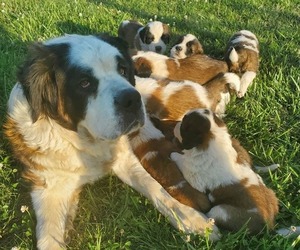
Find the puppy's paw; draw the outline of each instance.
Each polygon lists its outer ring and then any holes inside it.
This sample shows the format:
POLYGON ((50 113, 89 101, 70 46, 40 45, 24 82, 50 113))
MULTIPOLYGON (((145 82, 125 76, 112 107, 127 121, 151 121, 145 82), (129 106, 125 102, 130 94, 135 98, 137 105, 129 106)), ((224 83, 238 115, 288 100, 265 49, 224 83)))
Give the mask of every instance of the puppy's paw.
POLYGON ((241 85, 241 81, 239 76, 234 73, 225 73, 224 75, 224 79, 225 78, 227 83, 229 84, 229 88, 233 90, 238 94, 240 91, 241 85))

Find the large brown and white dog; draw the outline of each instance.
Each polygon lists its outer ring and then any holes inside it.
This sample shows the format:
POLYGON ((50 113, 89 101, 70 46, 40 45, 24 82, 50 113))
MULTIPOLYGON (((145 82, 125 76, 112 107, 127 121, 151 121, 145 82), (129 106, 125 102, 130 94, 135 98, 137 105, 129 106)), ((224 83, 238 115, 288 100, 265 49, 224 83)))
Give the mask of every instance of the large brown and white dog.
POLYGON ((190 34, 186 34, 188 35, 183 35, 178 38, 178 39, 172 47, 170 51, 170 57, 178 59, 182 59, 188 57, 198 54, 203 54, 203 48, 201 44, 197 38, 194 35, 190 34))
POLYGON ((136 21, 130 21, 126 20, 121 23, 118 30, 118 36, 128 42, 131 53, 132 56, 138 52, 136 51, 151 51, 156 52, 162 54, 166 51, 166 47, 170 40, 170 31, 168 25, 158 21, 149 22, 148 24, 144 26, 136 21))
MULTIPOLYGON (((156 208, 167 217, 173 225, 187 233, 197 233, 204 234, 206 227, 213 228, 207 221, 206 216, 172 198, 155 179, 148 174, 132 151, 127 134, 137 132, 148 119, 145 115, 145 109, 139 93, 134 87, 135 83, 133 65, 123 40, 108 36, 97 37, 97 36, 66 35, 41 43, 36 43, 31 46, 27 59, 18 74, 18 82, 13 88, 8 103, 8 115, 5 127, 5 132, 11 144, 15 155, 24 165, 23 175, 32 185, 31 195, 37 220, 36 231, 38 249, 60 249, 66 246, 65 241, 68 231, 75 216, 79 195, 83 185, 94 181, 108 173, 113 172, 123 181, 137 190, 151 200, 156 208)), ((153 132, 148 125, 143 127, 143 133, 151 138, 153 132)), ((215 230, 211 235, 212 239, 219 238, 215 230)))
POLYGON ((256 76, 259 66, 259 43, 257 37, 251 32, 247 30, 241 30, 233 35, 230 39, 227 46, 225 57, 225 59, 228 63, 229 71, 238 74, 241 78, 241 88, 240 92, 238 96, 243 97, 256 76))
POLYGON ((273 227, 275 217, 278 212, 278 201, 273 191, 265 186, 261 178, 252 170, 249 156, 243 157, 238 157, 244 154, 240 145, 233 141, 224 123, 209 109, 199 109, 190 111, 185 115, 181 123, 177 124, 174 130, 174 134, 180 142, 183 149, 183 155, 176 153, 172 153, 171 157, 177 164, 187 181, 195 188, 202 192, 206 192, 211 203, 212 209, 206 214, 215 220, 216 225, 229 230, 238 231, 246 224, 251 233, 258 233, 266 226, 273 227))
POLYGON ((172 58, 152 52, 139 52, 137 55, 133 56, 135 67, 135 72, 137 76, 144 77, 149 77, 157 79, 169 79, 175 81, 189 80, 200 84, 204 84, 215 77, 220 73, 224 73, 228 72, 228 67, 226 62, 224 61, 214 59, 205 55, 199 54, 188 57, 181 59, 176 59, 172 58))

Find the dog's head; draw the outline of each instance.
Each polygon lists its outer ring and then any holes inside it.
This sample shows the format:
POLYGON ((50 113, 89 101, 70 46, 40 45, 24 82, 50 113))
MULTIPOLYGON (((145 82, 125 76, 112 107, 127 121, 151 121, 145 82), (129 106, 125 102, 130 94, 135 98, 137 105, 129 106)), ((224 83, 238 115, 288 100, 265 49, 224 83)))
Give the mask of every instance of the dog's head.
POLYGON ((144 107, 139 93, 135 90, 134 67, 128 52, 127 45, 120 39, 106 35, 98 36, 66 35, 41 43, 36 43, 31 46, 28 57, 18 74, 18 79, 22 86, 31 110, 33 123, 42 118, 51 118, 65 128, 76 131, 82 128, 95 138, 111 140, 136 129, 144 123, 144 107))
POLYGON ((169 43, 170 39, 170 33, 168 25, 164 24, 163 23, 158 21, 153 21, 155 22, 150 22, 145 26, 139 29, 138 31, 138 35, 140 39, 141 43, 141 49, 144 51, 151 51, 162 54, 164 53, 166 49, 166 45, 169 43))
POLYGON ((178 59, 182 59, 197 54, 203 54, 203 49, 201 44, 197 38, 193 35, 192 34, 188 34, 184 36, 180 36, 179 38, 170 51, 170 57, 172 57, 178 59))
POLYGON ((196 110, 192 110, 187 113, 182 120, 182 121, 177 124, 174 130, 174 134, 175 136, 181 144, 182 148, 188 150, 196 147, 199 149, 207 149, 209 142, 214 136, 213 131, 212 133, 212 128, 216 126, 221 127, 225 126, 224 122, 214 114, 211 110, 207 109, 198 109, 196 110))

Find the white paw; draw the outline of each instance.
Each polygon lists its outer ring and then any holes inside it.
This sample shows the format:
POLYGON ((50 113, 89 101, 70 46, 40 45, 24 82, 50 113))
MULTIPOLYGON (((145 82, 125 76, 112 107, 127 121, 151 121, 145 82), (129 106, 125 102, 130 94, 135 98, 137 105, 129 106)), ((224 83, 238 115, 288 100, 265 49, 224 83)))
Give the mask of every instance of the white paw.
POLYGON ((180 204, 178 208, 173 210, 174 215, 173 222, 171 219, 171 223, 180 230, 187 234, 193 233, 208 237, 210 241, 216 241, 220 239, 221 235, 217 227, 214 223, 214 221, 208 218, 202 213, 199 212, 194 209, 184 205, 180 204))
POLYGON ((241 85, 240 77, 234 73, 225 73, 224 76, 226 80, 226 81, 229 85, 230 89, 232 89, 236 91, 237 94, 240 91, 241 85))

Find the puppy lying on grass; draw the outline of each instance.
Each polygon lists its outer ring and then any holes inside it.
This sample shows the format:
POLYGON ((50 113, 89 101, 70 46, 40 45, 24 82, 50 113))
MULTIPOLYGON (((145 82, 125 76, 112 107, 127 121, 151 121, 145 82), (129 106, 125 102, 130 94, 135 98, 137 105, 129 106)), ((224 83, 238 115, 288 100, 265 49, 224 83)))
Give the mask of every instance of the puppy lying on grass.
POLYGON ((232 140, 223 121, 216 116, 210 109, 199 109, 190 111, 186 114, 181 122, 177 124, 174 130, 174 134, 179 141, 183 149, 184 154, 175 153, 171 153, 171 157, 177 164, 187 181, 195 188, 202 192, 206 192, 211 203, 211 208, 207 216, 214 219, 217 226, 232 231, 238 231, 246 224, 249 232, 255 234, 260 232, 266 225, 271 228, 274 226, 274 219, 278 211, 278 201, 273 191, 265 186, 260 176, 252 170, 249 157, 244 158, 239 157, 242 149, 237 150, 236 145, 241 146, 232 140))

